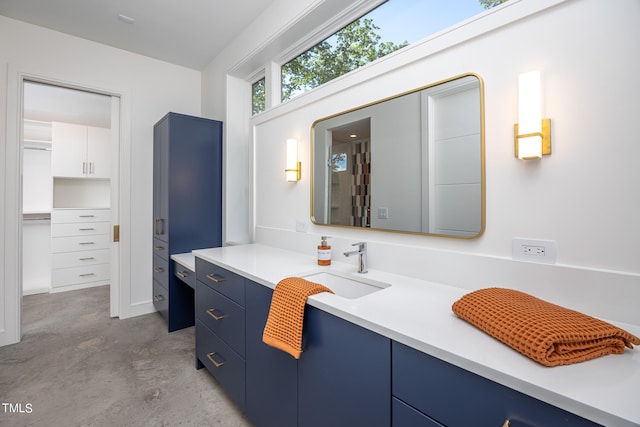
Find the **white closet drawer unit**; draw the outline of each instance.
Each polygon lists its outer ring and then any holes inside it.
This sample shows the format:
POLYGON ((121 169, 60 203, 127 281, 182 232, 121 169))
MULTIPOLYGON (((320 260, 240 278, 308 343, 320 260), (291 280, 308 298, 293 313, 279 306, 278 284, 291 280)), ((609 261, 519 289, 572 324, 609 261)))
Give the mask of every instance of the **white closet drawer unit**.
POLYGON ((100 264, 98 265, 84 266, 80 267, 55 269, 52 270, 52 287, 58 287, 86 283, 102 281, 108 281, 110 277, 110 264, 100 264))
POLYGON ((52 255, 52 268, 56 269, 61 268, 65 268, 85 266, 100 264, 108 264, 110 261, 110 252, 107 248, 101 250, 97 250, 73 252, 56 253, 52 255))
POLYGON ((57 253, 79 251, 89 251, 101 249, 109 249, 109 234, 104 234, 103 235, 56 237, 52 238, 51 243, 52 253, 57 253))
POLYGON ((51 216, 51 224, 62 223, 93 222, 110 222, 110 209, 53 209, 51 216))
POLYGON ((53 287, 60 287, 85 284, 90 285, 99 282, 108 282, 110 274, 110 249, 111 241, 110 226, 110 209, 53 209, 51 219, 51 233, 52 271, 51 282, 53 287))
POLYGON ((106 222, 97 222, 95 223, 91 222, 84 223, 55 223, 51 225, 51 237, 63 237, 89 235, 104 234, 109 234, 110 227, 110 223, 106 222))

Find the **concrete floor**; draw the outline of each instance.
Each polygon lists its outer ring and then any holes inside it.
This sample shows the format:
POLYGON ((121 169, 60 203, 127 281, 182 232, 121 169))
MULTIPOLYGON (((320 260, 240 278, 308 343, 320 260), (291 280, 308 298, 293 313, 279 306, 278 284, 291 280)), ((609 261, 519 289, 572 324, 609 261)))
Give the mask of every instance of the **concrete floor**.
POLYGON ((194 346, 194 327, 168 334, 166 322, 156 313, 123 320, 109 318, 109 287, 101 287, 63 293, 31 295, 23 297, 23 339, 20 343, 0 348, 0 403, 20 404, 24 412, 31 405, 31 413, 10 413, 7 405, 0 405, 0 426, 250 426, 249 422, 225 395, 205 369, 195 371, 194 346))

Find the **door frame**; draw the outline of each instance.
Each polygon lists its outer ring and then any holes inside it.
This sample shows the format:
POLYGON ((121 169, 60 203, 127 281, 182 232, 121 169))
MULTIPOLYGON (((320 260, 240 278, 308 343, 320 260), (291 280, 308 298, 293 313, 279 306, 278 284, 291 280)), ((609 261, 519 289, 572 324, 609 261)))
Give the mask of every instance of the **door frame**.
MULTIPOLYGON (((105 95, 119 99, 119 113, 115 119, 120 128, 116 136, 112 135, 112 142, 118 141, 111 153, 117 153, 112 162, 112 169, 115 173, 111 185, 118 193, 117 207, 111 206, 117 221, 119 217, 120 230, 129 229, 130 219, 130 188, 121 184, 130 181, 130 173, 124 147, 130 146, 130 96, 126 91, 106 89, 94 83, 69 82, 63 79, 20 70, 13 64, 9 64, 7 80, 6 146, 4 156, 5 171, 4 182, 4 211, 0 215, 0 219, 4 218, 4 229, 0 230, 4 246, 0 252, 0 266, 4 266, 4 274, 0 297, 0 304, 4 312, 4 322, 0 322, 0 346, 16 343, 21 340, 22 282, 22 173, 23 163, 21 142, 23 111, 23 89, 25 80, 105 95)), ((112 271, 110 290, 110 316, 115 317, 128 317, 128 304, 124 299, 130 288, 130 261, 130 243, 128 237, 121 232, 119 244, 112 243, 112 262, 116 262, 119 270, 114 276, 112 271)), ((112 115, 115 108, 112 101, 112 115)))

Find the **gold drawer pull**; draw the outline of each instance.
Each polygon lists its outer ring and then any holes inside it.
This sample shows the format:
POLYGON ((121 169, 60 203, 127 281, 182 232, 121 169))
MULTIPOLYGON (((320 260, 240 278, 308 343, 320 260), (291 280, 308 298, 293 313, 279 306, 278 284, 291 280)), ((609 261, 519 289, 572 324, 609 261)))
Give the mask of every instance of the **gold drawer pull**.
POLYGON ((216 274, 211 273, 206 275, 207 278, 216 283, 220 283, 224 281, 225 280, 223 277, 215 275, 216 274))
POLYGON ((94 257, 82 257, 84 258, 79 258, 80 261, 94 260, 96 258, 94 257))
POLYGON ((226 315, 218 310, 219 309, 212 308, 207 310, 206 309, 207 314, 217 321, 222 319, 226 317, 226 315), (214 314, 214 312, 218 312, 220 314, 214 314))
POLYGON ((79 215, 79 218, 93 218, 96 216, 94 215, 79 215))
POLYGON ((86 273, 84 274, 79 274, 80 277, 84 277, 93 276, 96 274, 94 273, 86 273))
POLYGON ((160 267, 156 267, 155 269, 154 267, 154 271, 157 273, 161 273, 165 271, 164 269, 160 267))
POLYGON ((175 273, 182 278, 186 278, 190 276, 190 275, 188 271, 179 271, 175 273))
POLYGON ((507 419, 502 426, 503 427, 510 427, 510 421, 511 420, 507 419))
POLYGON ((154 300, 158 302, 164 301, 165 299, 163 295, 156 295, 155 297, 154 295, 154 300))
POLYGON ((155 248, 154 246, 155 250, 160 251, 165 250, 165 247, 163 246, 155 246, 155 248))
POLYGON ((79 231, 91 231, 95 230, 95 228, 80 228, 79 231))
POLYGON ((218 355, 214 352, 207 354, 207 358, 213 363, 216 368, 218 368, 224 365, 224 361, 219 362, 214 359, 213 356, 216 355, 218 355))
POLYGON ((78 244, 83 245, 92 245, 96 243, 94 242, 81 242, 78 244))

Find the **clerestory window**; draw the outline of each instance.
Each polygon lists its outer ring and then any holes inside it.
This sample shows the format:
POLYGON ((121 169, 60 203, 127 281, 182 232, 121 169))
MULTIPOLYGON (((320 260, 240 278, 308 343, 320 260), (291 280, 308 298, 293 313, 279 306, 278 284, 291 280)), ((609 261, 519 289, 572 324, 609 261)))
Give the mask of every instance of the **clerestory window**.
MULTIPOLYGON (((387 0, 376 8, 352 22, 314 46, 280 66, 281 88, 280 101, 285 102, 296 96, 321 85, 406 46, 465 20, 487 9, 493 8, 509 0, 387 0)), ((264 77, 252 83, 252 116, 266 109, 266 82, 264 77)))

